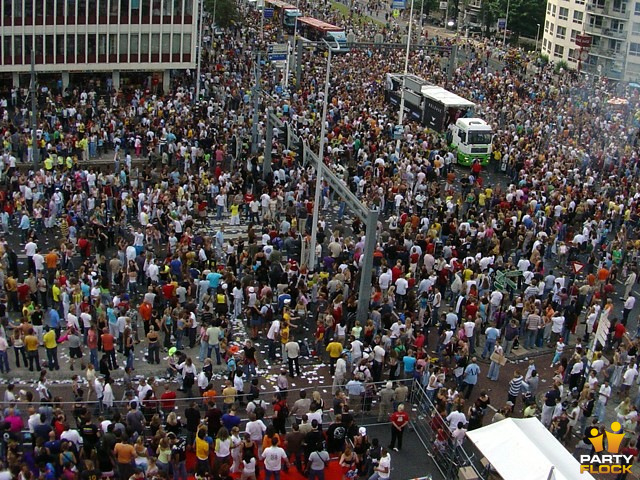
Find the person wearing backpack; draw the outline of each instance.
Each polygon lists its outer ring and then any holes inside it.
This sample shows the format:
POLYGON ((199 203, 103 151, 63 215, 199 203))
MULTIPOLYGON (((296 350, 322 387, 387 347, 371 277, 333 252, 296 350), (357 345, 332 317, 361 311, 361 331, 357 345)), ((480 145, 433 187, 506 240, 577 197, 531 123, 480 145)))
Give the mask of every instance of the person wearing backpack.
POLYGON ((274 409, 274 415, 272 418, 272 422, 276 432, 282 434, 286 434, 286 421, 289 415, 289 408, 285 399, 280 392, 275 394, 274 409))

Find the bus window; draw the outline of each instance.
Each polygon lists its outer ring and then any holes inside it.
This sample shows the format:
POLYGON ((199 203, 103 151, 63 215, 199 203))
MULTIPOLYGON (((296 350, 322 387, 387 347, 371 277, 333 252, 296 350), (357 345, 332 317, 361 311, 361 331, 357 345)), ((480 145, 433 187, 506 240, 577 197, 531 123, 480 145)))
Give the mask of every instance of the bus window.
POLYGON ((470 131, 468 133, 469 139, 469 143, 474 144, 490 144, 492 136, 490 132, 470 131))

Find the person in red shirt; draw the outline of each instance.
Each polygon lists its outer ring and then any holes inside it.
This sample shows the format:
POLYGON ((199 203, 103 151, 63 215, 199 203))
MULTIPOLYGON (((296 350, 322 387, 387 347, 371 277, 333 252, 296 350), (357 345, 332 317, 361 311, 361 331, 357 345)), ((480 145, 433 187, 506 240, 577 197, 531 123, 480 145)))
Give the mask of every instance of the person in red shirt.
POLYGON ((145 301, 140 305, 138 309, 140 316, 143 320, 144 330, 146 336, 149 332, 149 327, 152 314, 152 307, 149 303, 145 301))
MULTIPOLYGON (((635 459, 639 454, 638 448, 636 448, 636 440, 631 440, 628 446, 621 449, 620 454, 632 457, 627 465, 632 465, 635 459)), ((620 473, 616 478, 616 480, 626 480, 628 473, 620 473)))
POLYGON ((103 351, 107 357, 109 369, 111 370, 118 369, 118 368, 115 352, 115 339, 113 335, 109 333, 108 328, 104 328, 101 336, 102 348, 103 351))
POLYGON ((92 325, 89 329, 87 333, 87 346, 90 351, 90 361, 93 365, 96 370, 100 369, 99 368, 98 351, 98 334, 94 325, 92 325))
POLYGON ((165 390, 162 394, 160 399, 161 407, 166 416, 169 413, 174 411, 177 396, 175 391, 171 390, 168 384, 164 386, 165 390))
POLYGON ((612 348, 617 348, 621 343, 627 331, 626 332, 626 327, 621 322, 617 322, 614 327, 613 334, 612 348))
POLYGON ((402 447, 402 441, 404 429, 409 424, 409 415, 404 411, 405 409, 404 404, 399 404, 396 411, 390 416, 391 426, 391 442, 388 448, 398 452, 402 447), (395 447, 397 440, 398 448, 395 447))

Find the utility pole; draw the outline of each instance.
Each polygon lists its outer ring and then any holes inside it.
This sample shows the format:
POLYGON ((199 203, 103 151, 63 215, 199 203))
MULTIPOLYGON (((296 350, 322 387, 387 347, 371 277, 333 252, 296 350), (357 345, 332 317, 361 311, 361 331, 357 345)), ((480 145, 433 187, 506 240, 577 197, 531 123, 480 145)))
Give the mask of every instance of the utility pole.
POLYGON ((451 47, 448 69, 447 73, 447 77, 450 81, 453 77, 453 74, 456 68, 457 54, 457 50, 458 46, 454 43, 451 47))
MULTIPOLYGON (((413 16, 414 0, 411 0, 410 14, 409 21, 409 25, 406 48, 405 59, 404 72, 401 93, 400 107, 398 125, 402 125, 404 117, 405 98, 406 78, 408 72, 408 68, 410 49, 411 38, 412 32, 413 16)), ((401 143, 401 140, 398 138, 396 142, 396 151, 399 155, 401 143)))
POLYGON ((261 72, 260 68, 261 58, 261 53, 259 50, 257 56, 257 61, 255 67, 255 85, 253 94, 254 110, 253 115, 252 136, 251 153, 253 154, 257 153, 258 147, 258 133, 259 111, 259 99, 261 84, 261 72))
POLYGON ((309 256, 311 265, 308 266, 311 271, 315 271, 316 265, 316 247, 320 197, 322 188, 322 168, 324 156, 324 143, 326 132, 326 121, 330 79, 332 52, 330 45, 323 40, 327 47, 328 54, 327 61, 327 66, 324 91, 324 100, 321 121, 321 129, 319 143, 318 165, 316 165, 316 181, 314 201, 312 231, 310 242, 310 249, 309 256))
POLYGON ((36 96, 37 92, 36 86, 35 63, 35 53, 33 49, 31 51, 31 71, 30 84, 31 106, 31 122, 32 150, 32 160, 34 165, 37 165, 39 160, 39 149, 37 135, 37 100, 36 96))
POLYGON ((507 7, 506 14, 504 31, 503 36, 503 46, 507 45, 506 44, 506 40, 508 24, 509 15, 510 5, 510 0, 507 0, 507 7))
POLYGON ((297 42, 296 63, 296 89, 298 89, 301 81, 302 69, 302 58, 303 42, 297 42))
MULTIPOLYGON (((200 98, 201 80, 201 68, 202 58, 203 36, 204 12, 204 0, 200 0, 199 4, 200 10, 199 20, 200 24, 199 27, 198 50, 197 62, 196 83, 196 96, 195 101, 198 102, 200 98)), ((215 15, 215 6, 214 8, 214 17, 215 15)))

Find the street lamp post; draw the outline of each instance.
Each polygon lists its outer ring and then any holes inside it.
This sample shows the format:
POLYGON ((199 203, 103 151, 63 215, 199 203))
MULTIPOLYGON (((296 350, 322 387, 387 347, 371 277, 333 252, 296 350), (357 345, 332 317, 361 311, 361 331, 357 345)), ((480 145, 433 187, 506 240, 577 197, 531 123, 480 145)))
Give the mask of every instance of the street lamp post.
MULTIPOLYGON (((204 0, 200 0, 199 4, 200 8, 199 23, 200 21, 199 29, 198 48, 196 80, 196 102, 198 102, 200 98, 201 78, 200 79, 201 73, 202 52, 203 42, 203 35, 204 13, 204 0)), ((214 9, 214 16, 215 14, 215 7, 214 9)), ((211 32, 212 34, 215 32, 211 32)))
POLYGON ((507 7, 506 14, 504 31, 503 36, 503 46, 507 45, 506 44, 506 39, 508 24, 509 15, 510 5, 510 0, 507 0, 507 7))
POLYGON ((536 41, 535 48, 536 54, 538 50, 539 34, 540 29, 541 25, 540 23, 537 23, 536 41))
MULTIPOLYGON (((404 117, 405 97, 405 93, 406 77, 408 73, 408 68, 410 49, 410 45, 412 32, 414 0, 411 0, 410 14, 409 21, 409 25, 405 57, 404 73, 403 77, 401 93, 400 106, 398 125, 402 125, 404 117)), ((397 139, 396 144, 396 151, 399 155, 401 142, 400 139, 397 139)))
POLYGON ((322 171, 321 167, 324 157, 324 141, 326 133, 326 122, 328 99, 329 92, 332 51, 330 45, 323 39, 328 51, 327 64, 324 91, 324 101, 322 111, 318 161, 320 163, 316 167, 316 180, 314 201, 312 229, 309 252, 309 263, 308 267, 311 271, 315 271, 316 263, 315 255, 316 247, 320 197, 322 188, 322 171))

